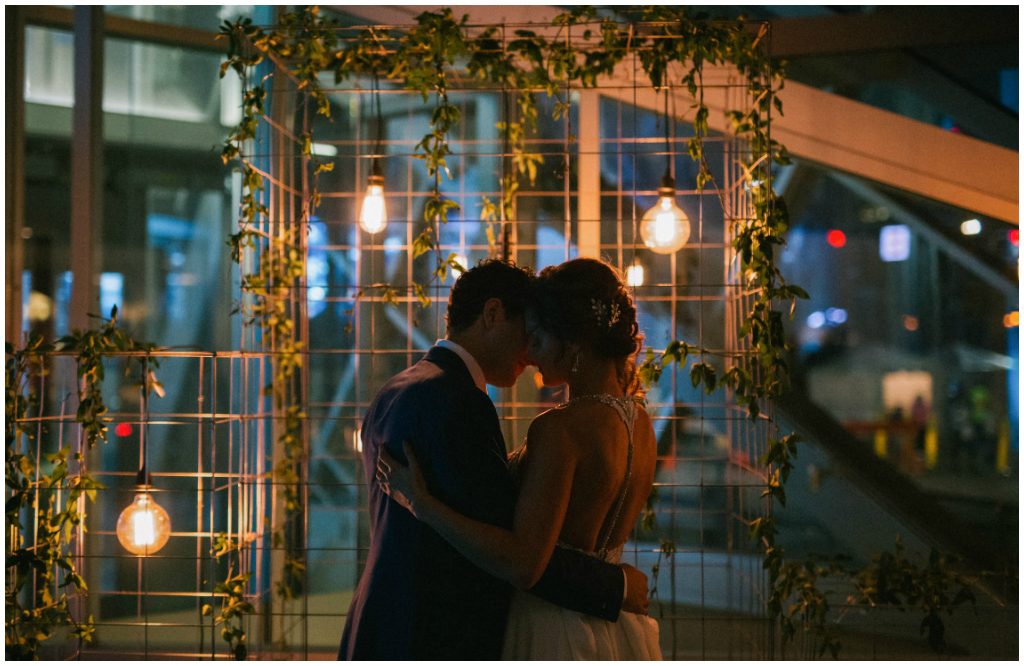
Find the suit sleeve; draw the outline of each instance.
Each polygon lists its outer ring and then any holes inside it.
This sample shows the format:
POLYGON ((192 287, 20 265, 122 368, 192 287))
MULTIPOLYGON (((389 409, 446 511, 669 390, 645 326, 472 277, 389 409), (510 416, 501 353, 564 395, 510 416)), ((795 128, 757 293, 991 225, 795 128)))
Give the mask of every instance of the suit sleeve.
POLYGON ((582 553, 557 546, 542 577, 530 592, 558 606, 611 621, 618 619, 624 597, 625 576, 619 567, 582 553))

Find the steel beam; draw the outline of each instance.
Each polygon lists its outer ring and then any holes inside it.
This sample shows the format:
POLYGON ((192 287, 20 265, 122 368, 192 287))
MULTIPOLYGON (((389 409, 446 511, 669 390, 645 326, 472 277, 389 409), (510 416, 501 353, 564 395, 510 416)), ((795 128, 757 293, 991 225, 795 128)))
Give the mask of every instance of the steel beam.
MULTIPOLYGON (((784 114, 773 118, 772 137, 784 145, 793 156, 1013 224, 1018 224, 1018 152, 952 132, 795 82, 787 82, 780 96, 784 104, 784 114)), ((731 68, 706 68, 704 99, 710 110, 709 126, 716 131, 731 133, 727 110, 744 106, 735 96, 742 93, 741 79, 731 68)), ((622 63, 600 89, 602 95, 660 113, 657 95, 646 80, 633 81, 632 68, 622 63)), ((672 88, 676 109, 692 109, 694 101, 683 88, 672 88)), ((687 122, 693 119, 685 114, 678 121, 687 122)))
POLYGON ((99 265, 99 232, 102 222, 103 134, 102 130, 103 6, 79 6, 75 8, 74 43, 74 100, 71 152, 71 267, 73 279, 69 322, 72 328, 87 328, 89 313, 107 314, 97 312, 96 269, 99 265))
POLYGON ((577 205, 577 246, 580 257, 600 258, 601 199, 600 105, 599 93, 592 90, 580 91, 579 102, 579 124, 577 164, 577 186, 578 190, 577 205))
POLYGON ((8 93, 5 97, 5 196, 6 218, 5 240, 6 244, 5 279, 5 340, 15 346, 20 342, 22 322, 22 275, 24 255, 24 245, 22 234, 24 223, 24 167, 25 143, 24 58, 25 54, 24 7, 10 6, 5 9, 6 14, 5 35, 5 70, 8 93))
POLYGON ((783 93, 784 115, 775 119, 772 128, 772 136, 787 147, 790 153, 823 165, 1013 224, 1018 224, 1018 152, 955 133, 893 113, 793 82, 787 82, 783 93))
POLYGON ((929 7, 914 6, 881 8, 873 13, 804 17, 771 20, 771 57, 786 58, 843 53, 953 45, 1018 41, 1018 8, 1010 6, 1000 7, 995 6, 929 7))
MULTIPOLYGON (((216 38, 218 32, 201 30, 189 27, 139 20, 113 15, 104 15, 104 28, 106 36, 129 40, 222 53, 226 52, 227 42, 216 38)), ((53 6, 34 5, 24 7, 26 24, 69 30, 74 30, 74 15, 71 9, 53 6)))

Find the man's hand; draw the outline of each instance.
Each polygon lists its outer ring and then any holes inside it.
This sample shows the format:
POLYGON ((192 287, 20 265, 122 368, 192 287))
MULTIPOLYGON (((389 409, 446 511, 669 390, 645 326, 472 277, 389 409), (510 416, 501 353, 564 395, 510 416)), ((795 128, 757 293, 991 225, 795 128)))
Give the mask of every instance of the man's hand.
POLYGON ((626 576, 626 595, 621 608, 625 611, 645 615, 647 614, 649 605, 647 576, 633 566, 626 564, 619 564, 626 576))

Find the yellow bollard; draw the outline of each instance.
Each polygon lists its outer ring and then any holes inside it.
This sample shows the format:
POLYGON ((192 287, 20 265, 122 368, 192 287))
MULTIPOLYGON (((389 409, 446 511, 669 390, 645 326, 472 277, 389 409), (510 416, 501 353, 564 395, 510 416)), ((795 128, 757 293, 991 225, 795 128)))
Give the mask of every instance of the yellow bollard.
POLYGON ((879 458, 886 459, 888 454, 887 433, 884 428, 879 428, 875 430, 874 439, 874 449, 875 453, 879 458))
POLYGON ((927 469, 934 469, 937 463, 939 449, 936 423, 934 418, 929 418, 926 428, 924 444, 925 464, 927 469))
POLYGON ((1009 425, 1008 421, 1003 421, 1000 425, 997 441, 996 464, 996 471, 1001 474, 1009 473, 1009 425))

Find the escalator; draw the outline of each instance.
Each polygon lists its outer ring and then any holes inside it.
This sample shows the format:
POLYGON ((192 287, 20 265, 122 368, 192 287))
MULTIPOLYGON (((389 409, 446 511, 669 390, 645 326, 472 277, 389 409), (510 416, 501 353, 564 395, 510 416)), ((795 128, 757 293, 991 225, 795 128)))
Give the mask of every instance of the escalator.
POLYGON ((908 548, 926 553, 932 547, 963 562, 964 570, 973 574, 986 573, 989 591, 1002 601, 1016 602, 1017 552, 1017 493, 974 497, 920 484, 880 457, 804 393, 794 390, 775 401, 776 415, 783 431, 797 431, 802 440, 797 466, 785 491, 791 499, 778 515, 783 541, 788 539, 787 553, 811 552, 821 545, 839 548, 856 559, 864 560, 873 552, 892 549, 897 533, 908 548), (804 537, 815 530, 828 532, 831 539, 804 537))

